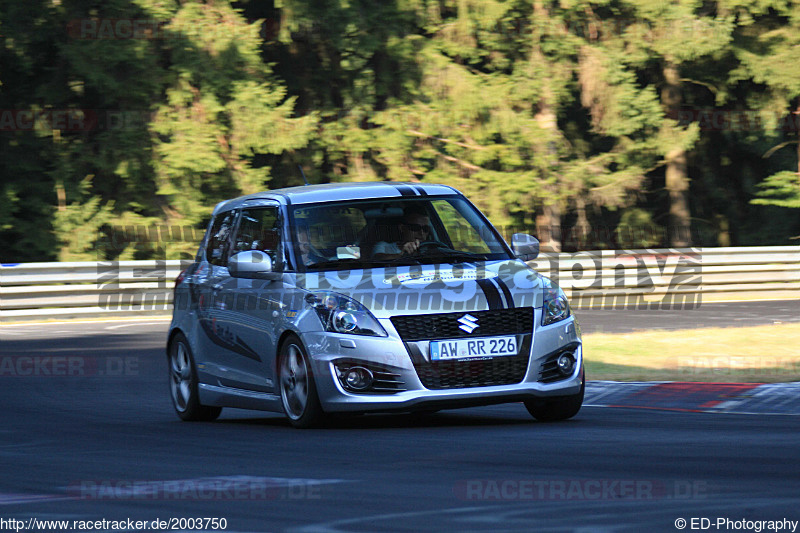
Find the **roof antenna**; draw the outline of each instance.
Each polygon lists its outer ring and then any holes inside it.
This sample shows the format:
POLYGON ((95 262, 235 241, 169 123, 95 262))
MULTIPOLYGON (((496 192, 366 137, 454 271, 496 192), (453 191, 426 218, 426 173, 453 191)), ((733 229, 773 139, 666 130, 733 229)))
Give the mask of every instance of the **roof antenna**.
POLYGON ((298 168, 299 168, 303 178, 306 186, 310 185, 303 170, 301 165, 299 164, 298 163, 298 168))

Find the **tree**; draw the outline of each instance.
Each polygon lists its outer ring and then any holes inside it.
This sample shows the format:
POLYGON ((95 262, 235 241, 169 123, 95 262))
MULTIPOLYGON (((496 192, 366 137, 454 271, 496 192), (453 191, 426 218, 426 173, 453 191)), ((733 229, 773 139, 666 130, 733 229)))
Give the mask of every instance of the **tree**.
MULTIPOLYGON (((463 189, 496 224, 513 228, 537 226, 544 248, 587 247, 591 227, 610 230, 593 234, 597 246, 629 245, 617 240, 634 228, 656 225, 680 229, 669 237, 674 245, 689 244, 687 227, 693 224, 695 242, 745 243, 783 242, 800 220, 775 211, 800 206, 799 80, 792 63, 798 46, 798 6, 794 0, 681 0, 669 3, 653 0, 573 0, 556 3, 539 0, 402 0, 386 3, 351 0, 258 2, 254 0, 166 3, 155 0, 111 0, 101 3, 7 0, 0 15, 4 46, 0 50, 0 260, 146 258, 165 253, 145 245, 103 250, 97 242, 115 226, 168 224, 201 228, 215 202, 238 194, 301 183, 296 164, 302 163, 312 181, 398 180, 442 182, 463 189), (709 126, 705 114, 751 112, 760 113, 760 124, 743 128, 709 126), (117 21, 148 22, 144 35, 120 35, 117 21), (56 114, 78 122, 77 128, 57 123, 56 114), (18 120, 35 114, 33 127, 19 127, 18 120)), ((175 246, 167 253, 190 252, 195 242, 175 246)))
POLYGON ((690 181, 687 168, 688 153, 699 139, 699 130, 696 124, 685 126, 680 124, 677 119, 685 102, 686 83, 703 85, 703 80, 689 79, 686 75, 696 64, 724 53, 731 38, 732 21, 730 17, 716 11, 714 4, 703 4, 690 0, 667 3, 655 0, 641 0, 622 3, 619 30, 613 40, 621 40, 626 54, 619 58, 655 88, 660 88, 661 104, 665 114, 661 122, 657 146, 662 155, 665 167, 665 187, 669 194, 669 223, 671 244, 677 247, 691 245, 691 216, 688 196, 690 181))
MULTIPOLYGON (((98 245, 115 226, 166 224, 200 226, 218 200, 267 188, 271 175, 264 158, 306 146, 317 119, 313 114, 297 119, 294 115, 294 101, 260 56, 261 44, 258 25, 249 23, 227 2, 183 2, 179 7, 154 0, 109 0, 98 7, 80 2, 7 2, 11 9, 0 14, 1 26, 9 41, 3 50, 4 77, 12 76, 15 83, 3 85, 0 100, 12 118, 28 112, 42 118, 28 131, 4 131, 0 172, 5 177, 0 194, 0 205, 9 216, 0 215, 0 242, 15 243, 1 248, 13 256, 36 260, 67 259, 144 258, 165 252, 147 244, 112 250, 98 245), (51 117, 66 115, 66 127, 51 117)), ((179 245, 187 251, 197 246, 195 242, 179 245)))
POLYGON ((753 81, 766 87, 766 91, 762 92, 760 100, 765 129, 776 133, 779 143, 765 153, 765 158, 784 148, 795 146, 796 170, 783 170, 768 176, 760 185, 761 189, 753 203, 760 205, 772 205, 791 208, 800 208, 800 111, 800 73, 796 67, 800 42, 800 12, 795 2, 751 2, 749 13, 758 16, 747 20, 749 24, 743 25, 741 39, 737 42, 736 53, 742 65, 735 73, 734 78, 750 77, 753 81))
POLYGON ((206 3, 185 2, 170 18, 166 26, 167 38, 163 45, 169 64, 164 102, 158 105, 149 129, 154 135, 154 166, 158 194, 166 199, 163 209, 168 223, 196 224, 208 216, 215 202, 239 194, 249 194, 268 188, 271 168, 256 161, 260 154, 276 154, 301 148, 307 144, 316 120, 313 114, 294 119, 294 98, 286 98, 286 91, 260 57, 259 25, 247 23, 227 2, 206 3))

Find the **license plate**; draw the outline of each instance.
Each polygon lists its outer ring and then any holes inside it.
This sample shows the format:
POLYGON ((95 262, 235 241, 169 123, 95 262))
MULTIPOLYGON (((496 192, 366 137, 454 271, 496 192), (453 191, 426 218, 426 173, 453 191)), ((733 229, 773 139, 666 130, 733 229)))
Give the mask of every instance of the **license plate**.
POLYGON ((431 360, 446 360, 467 358, 509 356, 517 355, 518 351, 516 336, 504 336, 502 337, 491 337, 468 339, 456 339, 430 342, 430 350, 431 360))

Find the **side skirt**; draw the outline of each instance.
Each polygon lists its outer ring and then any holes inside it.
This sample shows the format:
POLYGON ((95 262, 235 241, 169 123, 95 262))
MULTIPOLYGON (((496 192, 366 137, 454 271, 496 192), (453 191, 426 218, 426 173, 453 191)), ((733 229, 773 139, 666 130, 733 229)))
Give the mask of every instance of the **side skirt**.
POLYGON ((282 412, 282 408, 279 396, 271 393, 266 393, 213 385, 202 383, 198 383, 198 390, 201 405, 249 409, 276 412, 282 412))

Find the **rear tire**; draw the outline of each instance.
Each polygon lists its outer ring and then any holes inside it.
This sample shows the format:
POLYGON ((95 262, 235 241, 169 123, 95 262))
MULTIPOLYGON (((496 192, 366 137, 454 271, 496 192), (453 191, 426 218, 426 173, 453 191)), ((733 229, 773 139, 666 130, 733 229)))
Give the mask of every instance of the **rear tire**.
POLYGON ((222 407, 205 406, 200 404, 198 389, 198 376, 193 356, 187 339, 182 333, 178 333, 172 340, 169 350, 169 381, 172 403, 177 415, 184 421, 212 421, 219 417, 222 407))
POLYGON ((278 362, 280 395, 283 409, 293 427, 305 429, 319 426, 323 422, 324 412, 320 403, 310 361, 300 339, 293 335, 285 340, 280 349, 278 362))
POLYGON ((580 411, 584 399, 585 389, 585 378, 581 385, 580 392, 574 395, 555 398, 551 400, 528 400, 524 402, 525 406, 531 415, 539 421, 546 422, 565 420, 573 417, 580 411))

